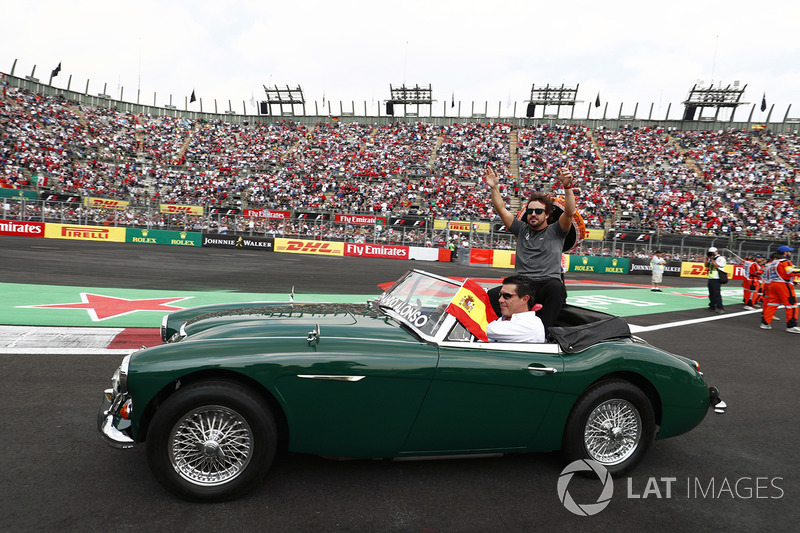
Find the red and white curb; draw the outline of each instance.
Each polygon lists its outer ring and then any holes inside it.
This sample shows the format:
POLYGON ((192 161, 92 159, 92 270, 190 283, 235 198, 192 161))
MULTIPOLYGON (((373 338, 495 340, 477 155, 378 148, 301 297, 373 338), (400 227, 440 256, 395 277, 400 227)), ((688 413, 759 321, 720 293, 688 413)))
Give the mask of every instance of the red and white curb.
POLYGON ((75 327, 23 326, 2 325, 0 329, 0 354, 83 355, 126 355, 144 346, 149 347, 161 344, 158 328, 109 328, 75 327))

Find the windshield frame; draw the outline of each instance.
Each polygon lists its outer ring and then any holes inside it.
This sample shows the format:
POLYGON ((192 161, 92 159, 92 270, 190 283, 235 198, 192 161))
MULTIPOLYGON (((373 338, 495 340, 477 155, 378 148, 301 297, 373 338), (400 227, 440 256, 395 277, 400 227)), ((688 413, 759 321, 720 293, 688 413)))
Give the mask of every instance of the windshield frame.
POLYGON ((447 306, 451 303, 466 280, 455 280, 420 270, 413 269, 408 272, 383 293, 377 301, 379 310, 407 327, 426 341, 441 343, 457 321, 456 317, 446 312, 447 306))

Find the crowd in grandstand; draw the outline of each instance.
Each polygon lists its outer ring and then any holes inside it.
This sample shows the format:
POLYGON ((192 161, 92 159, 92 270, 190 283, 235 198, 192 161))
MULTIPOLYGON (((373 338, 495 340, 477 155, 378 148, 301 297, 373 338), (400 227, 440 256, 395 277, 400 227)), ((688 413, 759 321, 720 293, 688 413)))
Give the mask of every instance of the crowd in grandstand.
MULTIPOLYGON (((421 121, 368 124, 328 121, 309 126, 290 121, 239 124, 120 112, 111 107, 90 107, 60 97, 35 94, 4 83, 0 109, 0 187, 43 190, 58 194, 108 198, 130 202, 130 209, 112 212, 81 207, 37 206, 4 206, 4 216, 39 217, 84 220, 88 222, 163 226, 172 223, 159 213, 139 208, 160 203, 221 207, 322 210, 366 214, 421 215, 433 219, 490 220, 495 216, 482 177, 487 164, 501 173, 504 195, 510 204, 536 190, 552 191, 556 169, 568 164, 576 178, 578 208, 589 228, 653 229, 690 235, 741 235, 776 239, 797 238, 800 231, 795 182, 800 164, 800 137, 796 134, 779 134, 768 131, 684 131, 659 127, 606 129, 572 125, 536 125, 519 127, 500 122, 437 125, 421 121)), ((427 242, 431 235, 341 229, 328 229, 331 238, 427 242)), ((241 220, 225 226, 228 231, 287 232, 286 224, 241 220)), ((220 231, 220 221, 207 220, 184 225, 220 231)), ((313 227, 289 227, 291 233, 316 232, 313 227)))

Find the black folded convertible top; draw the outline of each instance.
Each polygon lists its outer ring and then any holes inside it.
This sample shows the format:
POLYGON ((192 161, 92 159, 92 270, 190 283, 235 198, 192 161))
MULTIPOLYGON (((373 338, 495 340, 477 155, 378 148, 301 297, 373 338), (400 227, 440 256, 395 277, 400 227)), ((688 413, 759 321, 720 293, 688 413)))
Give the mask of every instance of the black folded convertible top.
POLYGON ((627 337, 631 336, 629 325, 625 319, 618 317, 611 316, 601 320, 589 323, 572 326, 558 327, 550 327, 548 333, 551 338, 560 345, 561 349, 567 353, 573 353, 581 351, 601 341, 627 337))

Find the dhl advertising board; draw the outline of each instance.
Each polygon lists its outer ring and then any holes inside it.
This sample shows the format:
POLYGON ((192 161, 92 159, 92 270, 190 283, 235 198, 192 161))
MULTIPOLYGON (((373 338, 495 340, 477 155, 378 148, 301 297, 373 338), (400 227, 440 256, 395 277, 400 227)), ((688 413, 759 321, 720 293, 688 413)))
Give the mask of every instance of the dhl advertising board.
POLYGON ((344 256, 344 242, 331 242, 297 239, 275 238, 274 243, 274 251, 279 252, 305 254, 323 255, 332 256, 344 256))
MULTIPOLYGON (((704 263, 690 262, 681 262, 681 277, 702 278, 707 278, 708 273, 707 268, 704 263)), ((730 279, 742 279, 742 269, 738 269, 738 277, 737 274, 736 265, 731 264, 727 264, 724 268, 730 279)))
POLYGON ((83 200, 87 207, 98 208, 103 208, 123 210, 129 206, 130 202, 126 201, 111 199, 102 198, 87 197, 83 200))
POLYGON ((164 204, 160 204, 159 209, 161 213, 172 214, 187 214, 203 216, 203 207, 201 206, 184 205, 164 204))
POLYGON ((126 228, 116 227, 108 227, 86 226, 74 224, 55 224, 47 223, 45 226, 45 238, 97 241, 112 242, 126 242, 126 228))
POLYGON ((147 244, 171 245, 178 246, 201 246, 202 242, 202 234, 198 232, 175 231, 134 228, 127 228, 125 241, 130 243, 147 244))

